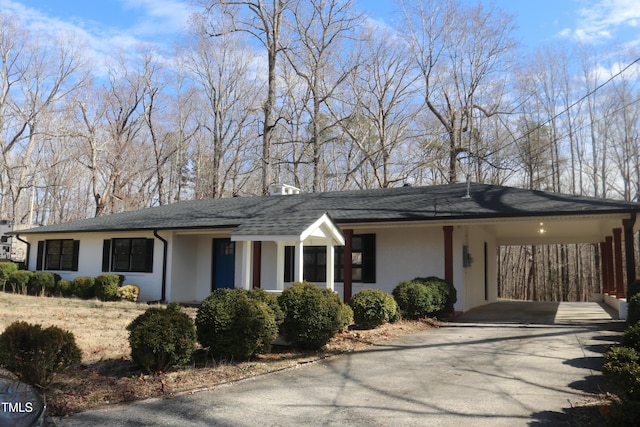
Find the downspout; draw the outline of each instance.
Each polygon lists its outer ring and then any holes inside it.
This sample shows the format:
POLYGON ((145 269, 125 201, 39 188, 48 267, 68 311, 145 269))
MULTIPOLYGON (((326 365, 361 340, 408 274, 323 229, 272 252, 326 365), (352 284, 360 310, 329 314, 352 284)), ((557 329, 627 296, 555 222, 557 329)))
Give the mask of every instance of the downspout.
POLYGON ((26 244, 27 249, 26 250, 26 255, 24 265, 25 263, 25 269, 28 270, 30 253, 31 244, 27 241, 22 239, 17 233, 15 236, 17 240, 21 242, 26 244))
POLYGON ((163 251, 162 272, 161 295, 161 301, 166 303, 166 287, 167 265, 168 242, 162 237, 158 234, 158 230, 154 230, 153 235, 160 240, 163 244, 163 251))

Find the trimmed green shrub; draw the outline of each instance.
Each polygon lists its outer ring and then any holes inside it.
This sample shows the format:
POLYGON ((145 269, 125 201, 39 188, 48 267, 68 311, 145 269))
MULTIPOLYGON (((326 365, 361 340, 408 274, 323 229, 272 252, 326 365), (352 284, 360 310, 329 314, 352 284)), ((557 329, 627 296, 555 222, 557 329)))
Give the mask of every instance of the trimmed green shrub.
POLYGON ((319 349, 338 333, 347 326, 351 310, 346 308, 337 293, 325 288, 322 288, 307 282, 296 282, 284 290, 277 299, 286 317, 280 327, 280 332, 285 340, 303 348, 312 349, 319 349))
POLYGON ((640 399, 640 353, 636 349, 623 346, 613 346, 605 353, 604 362, 602 368, 603 373, 608 376, 619 386, 623 399, 631 399, 636 400, 640 399))
POLYGON ((340 308, 338 318, 338 331, 341 332, 347 330, 349 326, 354 323, 354 313, 352 308, 347 304, 345 304, 340 301, 340 308))
POLYGON ((26 270, 18 270, 13 272, 9 275, 8 282, 11 286, 14 293, 19 293, 25 295, 27 294, 28 284, 33 272, 26 270))
POLYGON ((261 289, 252 289, 248 291, 248 296, 253 299, 255 299, 266 304, 273 312, 275 321, 278 326, 283 322, 284 318, 284 314, 282 310, 279 305, 278 300, 276 296, 261 289))
POLYGON ((137 302, 140 292, 140 288, 136 285, 128 284, 117 289, 117 296, 120 300, 124 301, 137 302))
POLYGON ((95 287, 95 280, 93 277, 85 276, 78 276, 73 279, 72 284, 72 294, 80 298, 85 299, 89 299, 94 298, 95 294, 94 285, 95 287))
POLYGON ((628 299, 627 314, 627 324, 632 326, 637 324, 640 319, 640 293, 635 294, 628 299))
POLYGON ((258 300, 255 296, 250 298, 247 291, 242 289, 217 289, 204 299, 198 310, 195 321, 198 339, 203 347, 209 347, 210 352, 215 356, 226 357, 238 359, 246 359, 258 354, 270 351, 272 342, 276 339, 278 329, 274 314, 267 304, 258 300))
POLYGON ((42 389, 47 387, 51 382, 56 374, 70 366, 81 363, 81 352, 76 344, 74 335, 55 326, 51 326, 45 329, 40 325, 33 325, 26 322, 13 322, 0 336, 0 363, 17 376, 21 381, 42 389))
POLYGON ((0 262, 0 287, 3 293, 6 291, 6 284, 9 278, 10 274, 18 270, 17 264, 10 262, 0 262))
POLYGON ((193 321, 176 303, 171 303, 165 309, 157 308, 150 308, 136 318, 127 326, 132 359, 149 373, 166 371, 172 367, 184 365, 189 362, 196 346, 196 333, 193 321))
POLYGON ((454 286, 443 279, 435 276, 430 276, 424 278, 418 277, 413 280, 421 282, 428 286, 432 286, 438 289, 439 294, 444 297, 443 305, 444 305, 443 309, 452 308, 457 301, 457 292, 454 286))
POLYGON ((60 295, 64 297, 68 297, 72 296, 73 292, 73 282, 66 280, 62 279, 57 282, 57 286, 56 286, 60 295))
POLYGON ((619 345, 624 347, 631 348, 640 353, 640 324, 635 324, 625 330, 620 339, 619 345))
POLYGON ((118 294, 119 285, 120 285, 121 276, 116 274, 103 274, 95 277, 94 292, 96 297, 103 301, 116 301, 119 299, 118 294))
POLYGON ((439 297, 437 291, 432 287, 427 286, 423 283, 416 281, 402 281, 393 289, 392 294, 400 310, 402 316, 409 319, 418 319, 430 316, 440 311, 443 307, 442 303, 443 299, 439 297))
POLYGON ((377 289, 363 289, 352 296, 348 304, 353 310, 355 324, 364 329, 372 329, 389 322, 396 322, 399 318, 399 313, 397 304, 391 295, 377 289))
POLYGON ((55 283, 55 278, 53 273, 41 271, 37 271, 32 274, 29 280, 28 285, 28 293, 32 295, 39 295, 44 296, 45 294, 49 295, 53 295, 54 291, 55 283))

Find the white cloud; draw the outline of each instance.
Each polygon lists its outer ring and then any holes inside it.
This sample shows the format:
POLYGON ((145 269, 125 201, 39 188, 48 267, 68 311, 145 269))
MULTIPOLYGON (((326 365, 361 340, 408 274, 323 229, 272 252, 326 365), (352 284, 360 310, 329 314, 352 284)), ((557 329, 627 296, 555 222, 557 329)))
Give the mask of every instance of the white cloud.
POLYGON ((123 26, 118 22, 97 22, 82 16, 57 17, 50 13, 29 6, 18 0, 0 0, 0 13, 10 13, 16 15, 25 29, 43 34, 55 34, 64 33, 71 34, 85 46, 89 61, 93 64, 98 74, 104 74, 105 66, 115 55, 132 50, 141 45, 153 45, 161 50, 170 48, 187 24, 191 12, 188 2, 184 0, 119 0, 127 13, 134 16, 133 24, 129 27, 123 26))
POLYGON ((626 30, 637 27, 640 17, 640 1, 636 0, 591 0, 587 1, 581 0, 579 4, 583 5, 578 10, 577 27, 571 31, 571 36, 583 42, 596 42, 615 38, 618 34, 626 30))

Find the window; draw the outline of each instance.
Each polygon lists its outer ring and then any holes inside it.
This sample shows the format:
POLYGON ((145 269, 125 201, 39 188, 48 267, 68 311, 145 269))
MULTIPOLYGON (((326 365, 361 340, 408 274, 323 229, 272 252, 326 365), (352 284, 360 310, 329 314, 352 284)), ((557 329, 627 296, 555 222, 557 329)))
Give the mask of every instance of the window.
POLYGON ((37 256, 36 270, 71 271, 78 271, 79 241, 70 239, 57 239, 55 240, 38 241, 37 256))
MULTIPOLYGON (((375 234, 365 234, 363 235, 354 235, 352 239, 352 282, 375 283, 376 279, 376 249, 375 234)), ((304 280, 311 282, 322 282, 326 281, 326 246, 305 246, 303 249, 304 260, 303 273, 304 280)), ((285 263, 284 282, 293 282, 295 263, 295 254, 294 247, 288 246, 285 249, 285 263)), ((345 250, 341 247, 335 247, 335 277, 338 282, 344 281, 343 255, 345 250)))
MULTIPOLYGON (((362 235, 354 235, 352 238, 352 258, 351 256, 352 278, 353 282, 376 283, 376 243, 375 234, 364 234, 362 235)), ((335 273, 336 281, 340 282, 344 282, 344 265, 343 261, 344 255, 344 248, 340 247, 336 249, 336 269, 335 273)))
POLYGON ((154 239, 134 238, 129 239, 123 238, 115 238, 117 239, 105 240, 103 246, 103 271, 124 272, 152 272, 153 266, 153 255, 154 239))
MULTIPOLYGON (((303 277, 305 281, 314 282, 322 282, 326 281, 326 246, 305 246, 303 249, 303 258, 304 262, 303 271, 303 277)), ((285 246, 285 282, 293 282, 295 264, 295 248, 291 246, 285 246)))

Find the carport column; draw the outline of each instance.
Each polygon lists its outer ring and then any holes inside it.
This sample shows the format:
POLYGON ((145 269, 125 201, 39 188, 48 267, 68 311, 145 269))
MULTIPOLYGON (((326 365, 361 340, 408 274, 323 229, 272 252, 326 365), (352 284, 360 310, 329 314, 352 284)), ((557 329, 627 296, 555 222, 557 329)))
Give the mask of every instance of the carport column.
POLYGON ((614 248, 615 252, 614 260, 615 264, 615 279, 616 289, 615 293, 618 298, 625 298, 623 272, 622 245, 622 241, 621 237, 622 233, 622 228, 614 228, 613 231, 614 248))
POLYGON ((345 244, 343 250, 343 285, 344 289, 343 294, 343 299, 345 303, 348 303, 352 295, 352 249, 353 229, 344 229, 343 233, 345 240, 345 244))
POLYGON ((453 226, 443 226, 444 234, 444 280, 453 285, 453 226))
POLYGON ((635 222, 635 213, 631 219, 624 219, 623 222, 624 233, 625 249, 626 271, 627 287, 635 280, 636 274, 635 254, 634 247, 633 234, 633 230, 635 222))
POLYGON ((607 268, 608 264, 606 261, 606 242, 600 242, 599 246, 600 248, 600 266, 601 272, 602 294, 609 294, 608 281, 608 273, 607 268))
POLYGON ((606 250, 605 252, 604 261, 606 266, 607 276, 607 281, 606 285, 607 293, 611 296, 616 296, 615 286, 614 273, 613 250, 613 236, 606 236, 605 241, 606 250))

